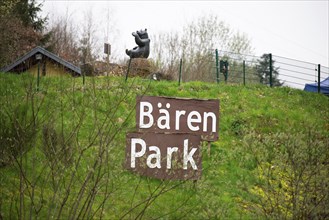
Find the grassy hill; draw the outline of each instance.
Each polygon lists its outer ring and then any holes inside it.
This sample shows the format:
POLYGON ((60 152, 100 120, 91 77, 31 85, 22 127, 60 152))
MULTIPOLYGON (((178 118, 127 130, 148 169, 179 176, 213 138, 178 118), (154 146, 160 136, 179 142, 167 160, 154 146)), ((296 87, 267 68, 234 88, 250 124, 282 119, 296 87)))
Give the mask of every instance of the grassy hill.
POLYGON ((130 79, 125 84, 123 78, 112 77, 96 78, 87 78, 84 86, 81 78, 60 77, 42 78, 39 92, 36 91, 36 78, 26 75, 0 74, 0 95, 1 99, 0 118, 1 129, 0 134, 0 218, 48 218, 159 219, 208 219, 227 218, 231 219, 280 218, 328 218, 329 190, 329 100, 325 96, 288 88, 271 88, 259 85, 247 85, 212 84, 199 82, 184 83, 179 87, 176 82, 163 81, 159 82, 136 78, 130 79), (219 140, 211 144, 210 156, 205 145, 203 149, 203 171, 201 181, 163 181, 140 176, 126 171, 123 167, 127 132, 135 131, 135 113, 136 95, 145 95, 209 99, 220 99, 219 140))

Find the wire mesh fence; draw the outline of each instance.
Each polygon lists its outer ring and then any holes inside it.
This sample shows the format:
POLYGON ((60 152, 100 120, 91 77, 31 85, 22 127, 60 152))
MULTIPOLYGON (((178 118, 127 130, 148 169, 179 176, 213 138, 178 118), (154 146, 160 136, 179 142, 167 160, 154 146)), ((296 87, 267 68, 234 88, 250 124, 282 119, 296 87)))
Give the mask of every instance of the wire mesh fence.
POLYGON ((179 67, 179 82, 195 81, 195 80, 211 82, 222 82, 236 84, 241 84, 245 85, 250 84, 265 84, 272 87, 275 86, 286 86, 304 90, 305 84, 311 84, 318 87, 320 93, 320 87, 328 87, 327 84, 319 84, 329 78, 329 68, 322 65, 270 54, 264 54, 261 56, 257 56, 245 54, 235 53, 227 51, 216 50, 210 50, 205 54, 199 55, 192 59, 182 58, 179 67))
POLYGON ((293 87, 299 88, 303 88, 306 83, 315 83, 319 82, 319 76, 321 82, 329 76, 328 71, 324 70, 329 68, 320 65, 320 70, 319 68, 319 64, 316 64, 308 62, 301 61, 284 57, 278 56, 273 56, 279 68, 280 72, 280 77, 283 82, 287 85, 293 87))
POLYGON ((255 84, 260 83, 260 79, 257 75, 258 61, 261 58, 256 56, 251 55, 239 54, 226 51, 219 51, 219 62, 223 61, 227 63, 228 67, 223 69, 222 70, 220 66, 220 81, 224 81, 228 83, 248 84, 255 84))

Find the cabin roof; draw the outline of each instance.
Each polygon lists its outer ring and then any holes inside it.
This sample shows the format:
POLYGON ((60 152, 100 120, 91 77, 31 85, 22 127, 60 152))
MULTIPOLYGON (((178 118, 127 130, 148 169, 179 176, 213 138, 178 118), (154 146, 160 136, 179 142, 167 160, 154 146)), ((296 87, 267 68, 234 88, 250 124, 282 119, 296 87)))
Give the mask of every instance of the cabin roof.
POLYGON ((76 66, 65 60, 54 54, 43 48, 39 46, 36 47, 21 57, 9 65, 1 69, 2 72, 9 72, 15 68, 17 66, 33 56, 38 53, 39 53, 51 59, 60 64, 79 75, 81 75, 81 68, 76 66))

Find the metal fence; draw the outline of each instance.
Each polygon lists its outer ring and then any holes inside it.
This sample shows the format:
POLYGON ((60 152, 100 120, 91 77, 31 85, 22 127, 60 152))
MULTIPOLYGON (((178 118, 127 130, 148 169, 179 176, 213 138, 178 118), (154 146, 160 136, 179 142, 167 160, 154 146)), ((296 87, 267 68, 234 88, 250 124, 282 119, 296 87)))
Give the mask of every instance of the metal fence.
POLYGON ((280 77, 283 82, 288 86, 299 88, 304 88, 306 83, 317 83, 320 87, 320 82, 324 80, 329 77, 329 68, 321 65, 322 64, 317 64, 293 59, 275 55, 274 58, 280 71, 280 77))
POLYGON ((318 86, 318 92, 320 92, 320 82, 329 77, 329 68, 323 65, 298 60, 270 54, 265 54, 261 56, 257 56, 245 54, 240 54, 227 51, 222 51, 216 49, 203 56, 197 61, 190 62, 186 68, 186 60, 181 59, 179 65, 179 72, 178 79, 179 83, 188 81, 197 80, 215 82, 237 83, 245 85, 248 84, 265 84, 271 87, 278 86, 286 86, 300 89, 304 89, 305 84, 314 84, 318 86))

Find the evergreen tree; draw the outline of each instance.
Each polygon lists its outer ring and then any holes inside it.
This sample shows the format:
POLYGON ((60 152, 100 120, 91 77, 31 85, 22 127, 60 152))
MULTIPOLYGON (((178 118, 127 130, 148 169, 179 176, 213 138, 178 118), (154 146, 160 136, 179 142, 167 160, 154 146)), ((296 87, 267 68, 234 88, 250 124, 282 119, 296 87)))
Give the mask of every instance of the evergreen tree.
POLYGON ((15 6, 13 12, 13 14, 17 16, 23 23, 26 26, 31 27, 35 30, 39 32, 43 30, 47 21, 47 17, 40 17, 39 13, 43 10, 41 9, 42 5, 41 2, 39 5, 35 0, 19 0, 15 6))
MULTIPOLYGON (((270 84, 270 58, 269 54, 263 54, 260 59, 256 60, 258 61, 257 69, 256 67, 256 73, 259 78, 261 84, 270 84)), ((280 69, 274 65, 276 61, 272 60, 272 85, 275 86, 281 86, 283 85, 278 78, 279 74, 278 70, 280 69)))
POLYGON ((39 45, 43 46, 47 41, 49 34, 43 34, 42 31, 46 25, 47 19, 39 15, 42 5, 37 3, 35 0, 4 0, 3 4, 0 8, 0 20, 1 18, 0 27, 0 68, 7 65, 30 50, 39 45))

